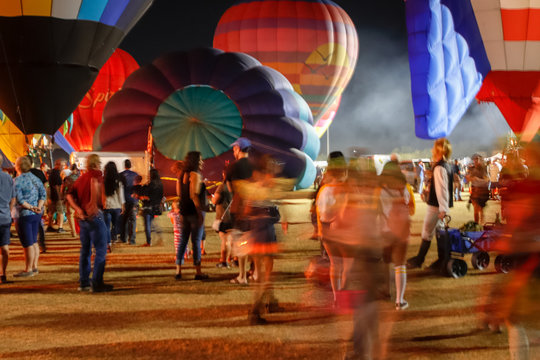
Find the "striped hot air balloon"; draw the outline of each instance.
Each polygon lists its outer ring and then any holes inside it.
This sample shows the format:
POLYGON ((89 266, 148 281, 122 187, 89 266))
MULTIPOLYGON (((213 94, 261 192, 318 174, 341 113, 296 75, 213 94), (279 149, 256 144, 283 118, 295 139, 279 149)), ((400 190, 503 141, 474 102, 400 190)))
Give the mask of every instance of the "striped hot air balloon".
POLYGON ((229 51, 243 52, 252 55, 263 64, 279 71, 290 81, 294 88, 307 102, 312 112, 317 132, 321 136, 329 125, 328 118, 331 114, 327 113, 331 106, 338 103, 338 99, 347 85, 354 71, 358 54, 358 39, 355 26, 350 18, 343 9, 330 0, 245 0, 238 2, 226 11, 219 22, 214 35, 214 47, 229 51))
POLYGON ((75 109, 96 78, 100 69, 124 37, 151 5, 152 0, 1 0, 0 5, 0 82, 0 107, 23 133, 42 133, 53 134, 75 109))
POLYGON ((472 0, 472 4, 483 41, 484 46, 491 65, 491 71, 487 76, 477 97, 481 101, 490 101, 495 103, 514 132, 521 133, 525 131, 531 134, 536 132, 540 126, 540 1, 526 0, 519 0, 507 1, 501 0, 486 2, 487 1, 472 0))
POLYGON ((479 101, 490 101, 496 104, 514 132, 520 133, 525 129, 536 132, 540 124, 540 2, 536 0, 409 0, 405 3, 409 38, 409 60, 411 72, 411 85, 417 137, 436 138, 449 135, 476 96, 479 101))

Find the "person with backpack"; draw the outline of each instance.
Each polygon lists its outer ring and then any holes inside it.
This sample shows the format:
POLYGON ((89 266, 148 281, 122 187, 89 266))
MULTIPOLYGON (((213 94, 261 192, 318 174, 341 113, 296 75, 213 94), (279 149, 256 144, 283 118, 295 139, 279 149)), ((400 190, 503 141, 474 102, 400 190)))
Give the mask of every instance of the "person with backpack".
MULTIPOLYGON (((448 162, 452 152, 452 147, 449 141, 445 137, 435 140, 432 150, 433 167, 432 172, 432 179, 429 187, 427 199, 427 209, 423 224, 422 237, 422 241, 417 255, 408 259, 407 263, 408 269, 420 268, 430 247, 437 226, 449 213, 450 208, 453 207, 453 170, 448 162)), ((442 247, 438 247, 438 260, 430 266, 431 270, 437 268, 445 257, 444 250, 442 247)))

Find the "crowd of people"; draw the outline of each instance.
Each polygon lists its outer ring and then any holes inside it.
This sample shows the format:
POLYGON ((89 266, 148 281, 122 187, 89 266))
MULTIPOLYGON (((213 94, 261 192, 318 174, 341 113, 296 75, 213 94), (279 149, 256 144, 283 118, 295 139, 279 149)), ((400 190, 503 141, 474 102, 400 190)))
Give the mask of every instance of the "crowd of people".
MULTIPOLYGON (((354 311, 353 341, 355 354, 378 354, 382 351, 377 329, 378 299, 390 299, 390 284, 395 286, 394 308, 400 312, 410 306, 406 299, 407 271, 422 267, 437 228, 449 214, 454 202, 460 200, 465 183, 469 186, 475 222, 484 223, 483 209, 489 199, 501 199, 502 219, 507 221, 507 231, 516 241, 510 251, 529 254, 517 272, 528 279, 539 264, 537 244, 526 237, 538 231, 538 151, 529 149, 529 169, 516 153, 508 154, 503 165, 493 160, 486 164, 480 155, 475 154, 470 165, 465 168, 457 161, 451 161, 452 146, 445 138, 434 141, 429 174, 422 163, 420 182, 427 208, 423 223, 420 246, 416 256, 406 259, 412 217, 416 207, 412 188, 401 170, 398 157, 394 154, 378 176, 366 157, 358 156, 347 160, 339 150, 330 154, 327 168, 316 189, 313 207, 316 239, 320 240, 322 256, 329 260, 329 280, 332 291, 332 307, 338 311, 348 308, 354 311), (390 279, 390 265, 394 278, 390 279)), ((80 236, 79 292, 108 292, 114 287, 104 281, 107 254, 116 242, 135 245, 137 212, 144 221, 146 246, 160 245, 160 229, 153 220, 163 212, 163 187, 158 170, 150 169, 148 182, 142 185, 142 176, 131 170, 131 160, 124 160, 124 171, 119 172, 114 162, 108 162, 103 168, 99 156, 94 154, 87 157, 86 169, 81 173, 74 164, 68 169, 64 160, 58 160, 50 173, 43 164, 40 169, 33 169, 30 157, 18 157, 15 166, 17 175, 14 179, 6 173, 0 173, 0 248, 2 256, 0 282, 7 282, 6 271, 9 257, 10 229, 13 220, 24 251, 25 268, 14 277, 31 277, 39 274, 40 236, 41 252, 47 251, 42 220, 46 205, 48 216, 47 231, 64 232, 64 211, 72 234, 80 236), (92 247, 95 255, 91 265, 92 247)), ((254 154, 250 140, 240 137, 232 145, 235 161, 224 167, 222 180, 210 200, 216 207, 216 220, 212 227, 218 234, 221 244, 218 268, 229 268, 236 263, 239 274, 229 281, 237 285, 254 284, 254 299, 248 317, 250 324, 266 324, 265 314, 281 310, 272 287, 274 256, 279 250, 274 224, 281 220, 276 200, 284 198, 293 185, 293 181, 279 178, 281 167, 270 155, 254 154)), ((176 269, 175 280, 184 280, 183 265, 192 256, 196 280, 208 280, 201 263, 208 195, 202 175, 204 163, 200 152, 191 151, 175 166, 177 177, 176 198, 169 213, 173 225, 176 269)), ((510 319, 513 284, 504 284, 490 291, 504 293, 507 303, 486 305, 486 322, 515 324, 510 319)), ((427 268, 438 271, 444 264, 446 247, 437 241, 437 260, 427 268)))

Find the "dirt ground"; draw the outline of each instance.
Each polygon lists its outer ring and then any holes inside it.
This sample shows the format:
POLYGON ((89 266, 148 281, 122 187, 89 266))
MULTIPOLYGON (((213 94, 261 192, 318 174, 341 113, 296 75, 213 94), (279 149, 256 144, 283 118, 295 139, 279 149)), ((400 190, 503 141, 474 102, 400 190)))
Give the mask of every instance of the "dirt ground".
MULTIPOLYGON (((253 287, 229 284, 238 270, 215 268, 219 258, 219 239, 210 226, 214 214, 207 214, 207 255, 203 256, 203 271, 210 275, 210 280, 201 282, 193 280, 194 270, 190 264, 183 270, 183 281, 175 281, 172 226, 165 214, 157 220, 163 229, 164 245, 151 247, 116 245, 108 256, 105 280, 115 286, 114 292, 98 294, 81 293, 77 291, 79 241, 66 234, 47 234, 48 251, 40 257, 40 275, 26 279, 13 279, 12 275, 23 268, 22 249, 17 239, 12 239, 8 278, 12 283, 0 286, 2 309, 0 313, 0 358, 19 359, 317 359, 342 359, 350 346, 351 316, 334 313, 330 307, 331 292, 328 287, 317 285, 306 279, 304 273, 311 259, 319 254, 319 243, 308 239, 313 229, 309 222, 308 201, 289 201, 281 212, 291 223, 287 236, 278 228, 278 234, 283 250, 275 262, 275 292, 284 311, 269 315, 267 325, 250 326, 247 317, 253 295, 253 287)), ((507 275, 495 273, 492 262, 485 271, 473 270, 470 264, 470 255, 465 255, 470 269, 466 277, 455 279, 431 274, 423 270, 410 270, 405 298, 411 304, 407 310, 396 312, 391 301, 380 301, 380 332, 388 339, 388 359, 509 359, 507 332, 493 333, 479 328, 477 306, 487 287, 507 275)), ((412 235, 408 252, 410 257, 417 252, 425 206, 417 197, 418 210, 413 219, 412 235)), ((452 212, 452 228, 472 219, 472 211, 467 211, 466 202, 458 202, 452 212)), ((539 359, 540 345, 538 327, 528 327, 532 359, 539 359)), ((491 200, 486 208, 487 220, 494 220, 500 205, 491 200)), ((431 263, 436 256, 436 249, 431 248, 426 263, 431 263)), ((137 232, 137 244, 144 244, 144 232, 137 232)))

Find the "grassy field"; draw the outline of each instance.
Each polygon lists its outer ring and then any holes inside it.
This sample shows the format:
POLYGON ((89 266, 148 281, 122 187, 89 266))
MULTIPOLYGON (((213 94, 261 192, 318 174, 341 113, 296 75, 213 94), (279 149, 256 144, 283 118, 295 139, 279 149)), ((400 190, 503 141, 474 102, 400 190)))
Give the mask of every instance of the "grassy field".
MULTIPOLYGON (((0 313, 0 358, 19 359, 336 359, 342 359, 349 344, 352 323, 347 315, 335 315, 329 308, 331 294, 328 287, 316 286, 305 278, 304 273, 311 259, 319 253, 319 243, 308 239, 312 231, 306 202, 298 201, 282 211, 292 223, 286 236, 278 231, 283 250, 275 264, 276 294, 285 311, 268 316, 269 325, 249 326, 247 315, 253 295, 251 286, 231 285, 228 280, 236 274, 236 269, 224 270, 214 267, 219 259, 219 245, 217 235, 208 226, 207 253, 203 258, 203 269, 211 278, 203 282, 191 280, 195 270, 189 265, 183 272, 184 280, 175 282, 172 227, 165 215, 158 220, 164 230, 164 245, 149 248, 119 245, 108 255, 105 281, 116 286, 112 293, 92 294, 77 292, 79 242, 65 234, 47 234, 49 251, 40 257, 40 275, 0 286, 2 309, 0 313)), ((410 270, 406 295, 411 308, 397 313, 391 301, 381 301, 381 331, 388 339, 388 359, 509 359, 507 334, 479 330, 476 309, 478 300, 486 286, 506 275, 495 273, 491 263, 485 271, 472 270, 462 279, 452 279, 429 274, 423 270, 410 270)), ((409 255, 415 254, 418 248, 425 205, 418 199, 418 210, 414 218, 409 255)), ((11 257, 8 269, 8 279, 23 268, 23 255, 18 240, 14 239, 11 246, 11 257)), ((473 218, 465 206, 466 202, 458 202, 452 212, 452 226, 457 227, 473 218)), ((538 359, 538 332, 530 331, 533 358, 538 359)), ((489 202, 486 211, 488 220, 494 220, 499 203, 489 202)), ((436 257, 436 249, 431 249, 426 262, 430 263, 436 257)), ((137 235, 138 245, 144 243, 144 234, 140 231, 137 235)), ((211 224, 213 214, 208 214, 207 225, 211 224)))

